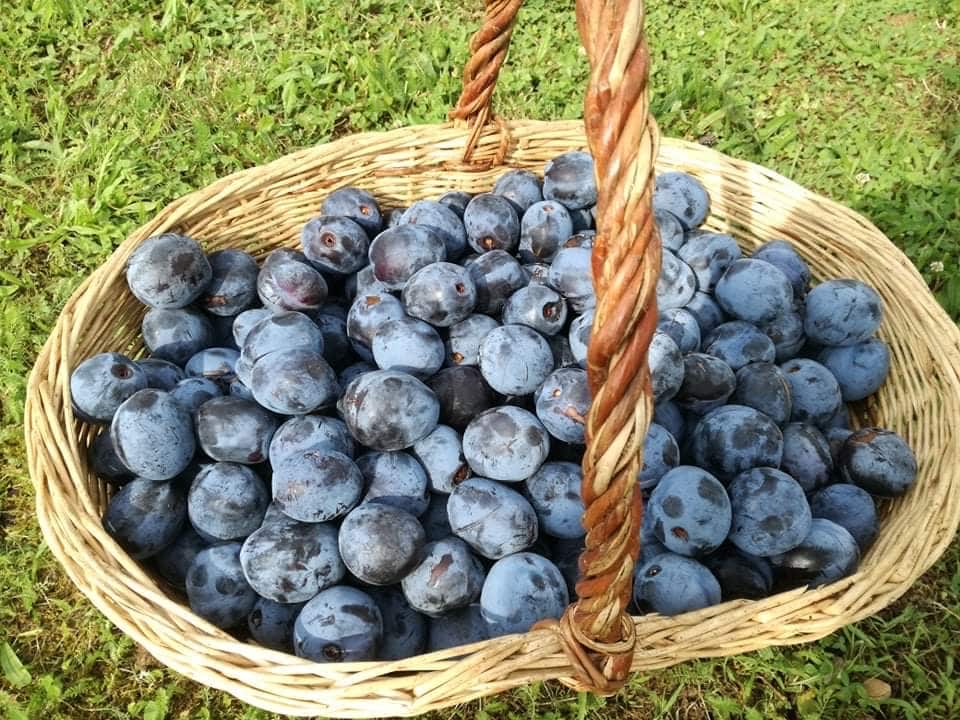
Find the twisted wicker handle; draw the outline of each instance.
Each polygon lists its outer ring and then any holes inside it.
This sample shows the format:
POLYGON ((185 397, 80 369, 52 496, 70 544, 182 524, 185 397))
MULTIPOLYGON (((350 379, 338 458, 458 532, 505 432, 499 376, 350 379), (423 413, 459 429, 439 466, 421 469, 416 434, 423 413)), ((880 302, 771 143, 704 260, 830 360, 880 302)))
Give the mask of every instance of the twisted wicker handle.
MULTIPOLYGON (((656 326, 656 283, 661 263, 661 247, 652 212, 653 167, 657 151, 657 131, 648 107, 649 56, 644 33, 644 3, 640 0, 577 0, 577 19, 581 39, 591 63, 591 74, 585 100, 584 115, 588 142, 595 161, 598 188, 597 231, 591 260, 597 302, 586 370, 594 400, 587 418, 582 490, 585 507, 586 547, 579 560, 578 598, 559 620, 539 624, 557 630, 577 678, 568 684, 602 694, 616 692, 627 679, 635 643, 635 626, 626 611, 631 596, 633 571, 638 555, 642 506, 636 480, 643 442, 652 414, 652 392, 646 354, 656 326)), ((508 46, 520 0, 487 0, 486 23, 471 41, 472 56, 465 69, 463 93, 451 116, 472 123, 467 156, 490 115, 490 100, 508 46)))

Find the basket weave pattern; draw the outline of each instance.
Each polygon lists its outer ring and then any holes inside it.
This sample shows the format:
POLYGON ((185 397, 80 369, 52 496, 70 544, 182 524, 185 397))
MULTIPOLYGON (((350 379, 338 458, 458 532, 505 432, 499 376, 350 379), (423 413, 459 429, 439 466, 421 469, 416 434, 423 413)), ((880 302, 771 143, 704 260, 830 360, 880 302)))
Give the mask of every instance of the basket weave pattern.
MULTIPOLYGON (((582 122, 514 122, 486 128, 478 137, 473 159, 490 166, 482 170, 461 161, 469 131, 446 124, 359 135, 312 148, 228 177, 174 202, 128 239, 71 297, 38 359, 29 382, 26 422, 29 469, 36 489, 38 517, 47 543, 74 583, 113 622, 166 666, 264 709, 296 715, 367 717, 416 714, 547 678, 575 679, 558 633, 544 629, 395 662, 318 664, 240 642, 194 615, 135 562, 103 530, 100 519, 109 492, 87 467, 86 450, 96 430, 73 420, 68 377, 80 360, 106 350, 141 354, 140 326, 143 310, 124 284, 125 262, 138 243, 159 232, 175 230, 196 236, 208 250, 239 246, 260 256, 280 246, 296 247, 300 229, 332 189, 349 183, 372 191, 385 207, 404 205, 458 187, 474 192, 488 190, 507 166, 541 171, 545 161, 564 151, 587 146, 582 122)), ((910 261, 864 218, 763 168, 690 143, 663 140, 656 170, 683 169, 700 178, 714 200, 708 228, 733 233, 747 251, 774 237, 789 239, 809 262, 816 278, 854 276, 872 284, 884 299, 886 314, 880 333, 891 349, 891 376, 880 392, 855 412, 858 422, 890 427, 903 434, 916 452, 921 473, 907 496, 884 504, 882 532, 855 575, 814 591, 796 590, 759 601, 735 601, 673 618, 637 617, 632 670, 653 670, 695 658, 736 654, 768 646, 808 642, 882 609, 905 592, 948 546, 960 520, 960 448, 952 425, 960 413, 960 332, 932 297, 910 261)))

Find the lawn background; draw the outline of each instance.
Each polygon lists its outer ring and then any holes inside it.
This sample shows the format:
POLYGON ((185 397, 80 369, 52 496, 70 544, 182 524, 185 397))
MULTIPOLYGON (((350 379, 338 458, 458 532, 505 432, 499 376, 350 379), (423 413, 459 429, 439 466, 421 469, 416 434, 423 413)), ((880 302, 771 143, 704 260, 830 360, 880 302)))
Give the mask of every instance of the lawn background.
MULTIPOLYGON (((69 292, 135 228, 176 197, 226 174, 346 133, 443 120, 457 97, 469 34, 479 23, 481 0, 232 0, 6 0, 0 17, 0 443, 0 718, 271 718, 162 668, 105 620, 66 580, 39 537, 24 457, 22 419, 26 375, 69 292)), ((653 110, 664 134, 710 143, 727 154, 759 162, 866 214, 909 255, 953 317, 960 317, 960 3, 955 0, 699 0, 650 1, 648 27, 653 54, 653 110)), ((539 685, 432 716, 436 718, 941 718, 960 717, 960 697, 954 659, 960 652, 960 555, 956 545, 895 607, 815 644, 684 666, 634 680, 617 699, 602 701, 574 694, 557 685, 539 685), (890 683, 892 698, 872 700, 862 683, 875 678, 890 683)), ((504 117, 579 118, 587 68, 576 34, 571 0, 529 0, 522 13, 496 103, 504 117)))

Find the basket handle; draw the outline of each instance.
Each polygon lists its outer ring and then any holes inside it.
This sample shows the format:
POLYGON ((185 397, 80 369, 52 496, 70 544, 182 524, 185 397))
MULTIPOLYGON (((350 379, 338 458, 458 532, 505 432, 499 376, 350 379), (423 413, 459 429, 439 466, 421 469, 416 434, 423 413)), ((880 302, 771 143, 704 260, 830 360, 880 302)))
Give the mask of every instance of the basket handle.
MULTIPOLYGON (((617 692, 628 676, 636 640, 634 623, 627 612, 632 592, 632 578, 640 547, 639 532, 643 509, 636 478, 644 440, 654 408, 647 353, 657 322, 656 289, 662 250, 652 211, 653 170, 659 138, 648 104, 649 55, 644 30, 643 0, 576 0, 579 33, 592 67, 584 105, 586 133, 594 160, 598 187, 597 228, 592 257, 593 281, 597 300, 587 368, 593 400, 587 419, 582 489, 587 544, 579 560, 578 598, 559 621, 545 621, 537 626, 556 630, 576 676, 567 680, 568 685, 602 694, 617 692)), ((450 117, 468 121, 472 128, 464 158, 470 154, 491 114, 491 98, 522 0, 487 0, 484 26, 471 38, 471 57, 465 66, 463 92, 450 117)))

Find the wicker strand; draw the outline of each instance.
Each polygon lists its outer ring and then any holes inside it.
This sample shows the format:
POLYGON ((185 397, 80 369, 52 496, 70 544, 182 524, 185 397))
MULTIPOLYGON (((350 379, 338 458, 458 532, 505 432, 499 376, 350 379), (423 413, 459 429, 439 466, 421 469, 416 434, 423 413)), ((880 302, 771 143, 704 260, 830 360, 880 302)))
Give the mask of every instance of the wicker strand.
MULTIPOLYGON (((484 25, 472 36, 470 43, 471 56, 465 65, 463 75, 463 88, 457 104, 449 114, 449 119, 466 121, 471 129, 463 153, 463 162, 469 162, 485 125, 492 119, 496 120, 496 116, 492 114, 491 100, 500 70, 505 60, 517 14, 524 0, 486 0, 484 25)), ((500 145, 502 149, 490 162, 490 166, 501 165, 506 151, 507 135, 502 134, 500 145)), ((505 124, 498 122, 498 127, 504 134, 505 124)))

